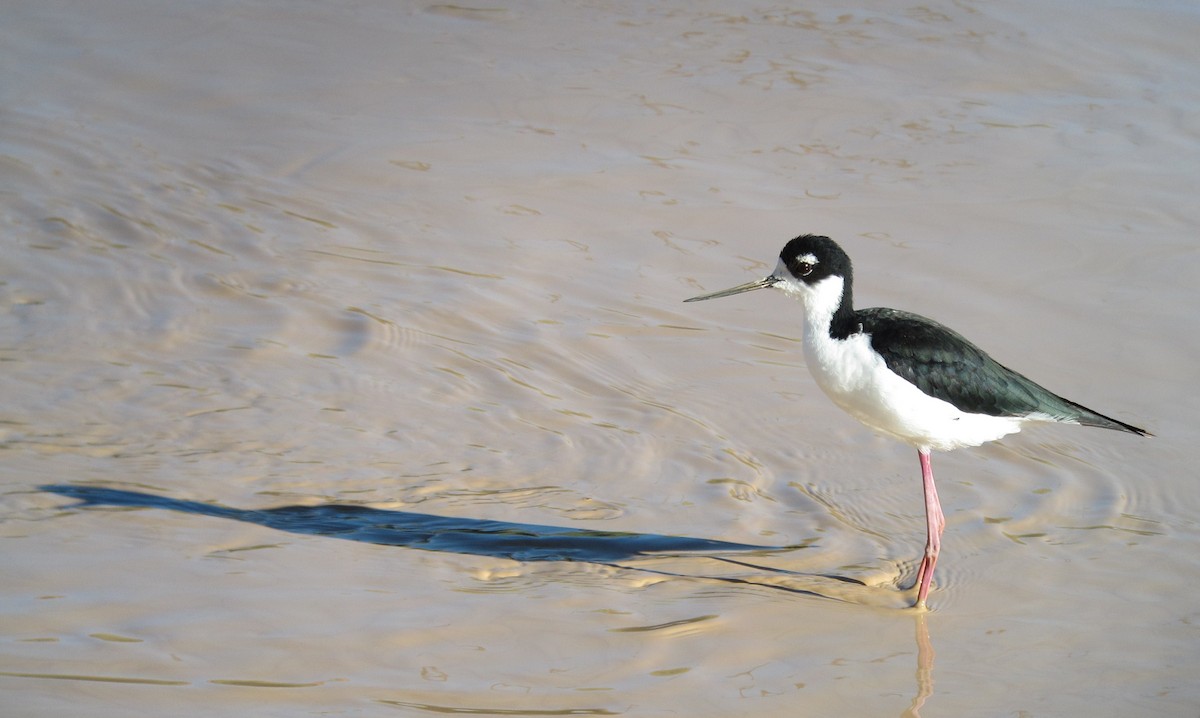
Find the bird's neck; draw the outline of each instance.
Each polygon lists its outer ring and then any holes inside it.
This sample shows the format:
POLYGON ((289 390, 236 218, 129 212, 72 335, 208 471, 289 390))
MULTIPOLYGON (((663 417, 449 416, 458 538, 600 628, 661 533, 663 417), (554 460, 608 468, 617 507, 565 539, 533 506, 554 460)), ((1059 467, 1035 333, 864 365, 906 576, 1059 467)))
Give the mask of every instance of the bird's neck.
POLYGON ((801 298, 805 307, 807 331, 834 339, 844 339, 862 330, 854 316, 851 284, 841 276, 831 276, 811 286, 806 287, 806 292, 801 298))

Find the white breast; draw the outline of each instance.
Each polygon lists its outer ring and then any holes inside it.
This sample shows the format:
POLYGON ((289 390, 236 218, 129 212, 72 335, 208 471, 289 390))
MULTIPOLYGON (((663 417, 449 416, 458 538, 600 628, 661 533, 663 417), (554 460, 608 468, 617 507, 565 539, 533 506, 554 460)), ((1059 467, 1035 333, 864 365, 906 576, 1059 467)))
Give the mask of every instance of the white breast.
POLYGON ((889 370, 882 358, 871 349, 869 335, 857 334, 843 340, 831 339, 827 332, 806 331, 804 346, 809 369, 818 385, 837 405, 864 424, 882 433, 902 440, 919 449, 948 450, 964 446, 976 446, 1020 430, 1021 419, 964 413, 949 402, 926 395, 916 386, 889 370))

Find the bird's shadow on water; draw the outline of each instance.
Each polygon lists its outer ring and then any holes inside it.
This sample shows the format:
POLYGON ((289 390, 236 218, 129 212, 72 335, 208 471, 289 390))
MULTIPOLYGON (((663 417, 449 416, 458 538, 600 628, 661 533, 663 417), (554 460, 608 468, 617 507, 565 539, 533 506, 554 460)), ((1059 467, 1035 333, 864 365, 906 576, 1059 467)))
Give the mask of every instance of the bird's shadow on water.
POLYGON ((40 486, 41 490, 78 500, 70 509, 114 507, 160 509, 251 523, 290 533, 321 536, 391 546, 503 558, 521 561, 566 561, 585 562, 670 577, 687 578, 755 586, 877 606, 899 607, 899 591, 868 586, 858 579, 830 574, 797 572, 753 563, 749 558, 763 559, 809 548, 809 543, 791 546, 766 546, 690 537, 598 530, 438 515, 352 505, 287 505, 264 509, 241 509, 127 490, 95 486, 60 484, 40 486), (736 575, 668 569, 666 560, 683 557, 718 562, 724 571, 736 571, 736 575))
MULTIPOLYGON (((69 509, 137 508, 160 509, 251 523, 290 533, 321 536, 392 546, 530 561, 576 561, 646 572, 668 578, 683 578, 767 588, 873 606, 895 608, 909 603, 903 591, 869 586, 854 578, 826 574, 797 572, 755 564, 743 557, 770 557, 812 547, 807 544, 795 546, 765 546, 689 537, 596 530, 435 515, 352 505, 290 505, 264 509, 240 509, 128 490, 94 486, 61 484, 40 486, 41 490, 78 500, 69 509), (744 572, 736 576, 669 570, 655 564, 660 560, 684 557, 716 561, 744 572)), ((910 706, 900 718, 919 718, 919 712, 933 691, 933 653, 924 614, 914 614, 917 649, 917 689, 910 706)))

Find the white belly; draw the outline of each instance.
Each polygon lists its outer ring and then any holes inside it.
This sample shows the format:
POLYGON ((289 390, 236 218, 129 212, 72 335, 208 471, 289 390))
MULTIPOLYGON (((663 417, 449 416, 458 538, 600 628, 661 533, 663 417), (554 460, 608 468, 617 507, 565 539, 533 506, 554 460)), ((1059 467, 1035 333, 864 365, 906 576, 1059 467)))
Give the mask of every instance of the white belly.
POLYGON ((881 357, 871 349, 869 335, 857 334, 843 340, 832 339, 822 329, 815 332, 806 326, 805 352, 810 371, 819 386, 841 408, 867 426, 924 450, 948 450, 964 446, 976 446, 1018 431, 1023 419, 1015 417, 998 417, 962 412, 950 403, 927 395, 915 385, 890 371, 881 357))

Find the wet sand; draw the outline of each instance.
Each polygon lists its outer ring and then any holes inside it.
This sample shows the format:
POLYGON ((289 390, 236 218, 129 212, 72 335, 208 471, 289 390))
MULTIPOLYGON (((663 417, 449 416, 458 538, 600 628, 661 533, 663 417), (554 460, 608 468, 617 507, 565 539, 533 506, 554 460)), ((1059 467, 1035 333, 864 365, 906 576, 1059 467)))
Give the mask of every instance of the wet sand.
POLYGON ((535 5, 204 3, 185 5, 108 0, 10 8, 0 29, 3 267, 0 300, 3 480, 0 504, 0 698, 11 716, 244 715, 615 715, 1190 716, 1200 708, 1200 573, 1197 321, 1198 260, 1196 11, 1181 5, 1125 6, 1045 3, 769 7, 722 3, 535 5), (686 305, 681 299, 763 276, 788 238, 805 231, 833 235, 855 259, 857 303, 917 310, 957 328, 1001 361, 1067 397, 1156 433, 1152 439, 1057 425, 934 458, 948 525, 928 614, 908 609, 924 531, 916 453, 860 427, 822 396, 803 365, 799 308, 775 292, 686 305))

